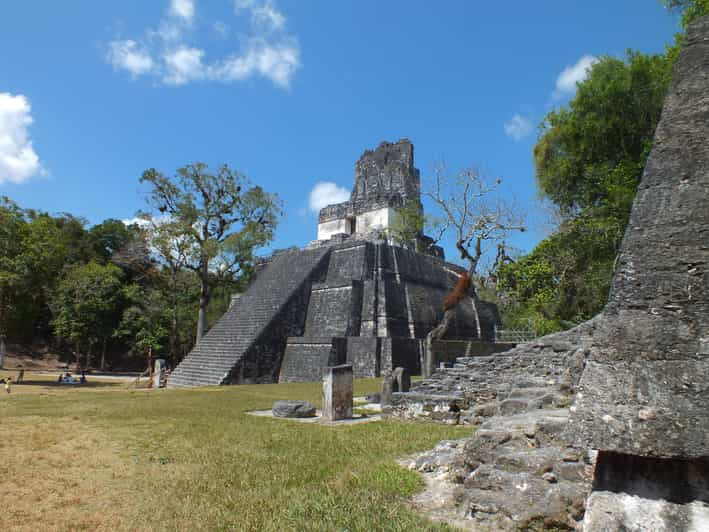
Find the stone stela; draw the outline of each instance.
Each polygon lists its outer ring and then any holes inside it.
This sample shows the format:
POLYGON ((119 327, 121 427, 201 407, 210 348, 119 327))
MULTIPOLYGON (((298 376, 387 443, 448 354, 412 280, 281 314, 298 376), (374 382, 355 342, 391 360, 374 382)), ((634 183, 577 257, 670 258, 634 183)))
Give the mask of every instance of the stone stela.
POLYGON ((340 365, 326 368, 323 380, 322 420, 327 421, 334 421, 352 418, 353 410, 353 369, 351 365, 340 365))

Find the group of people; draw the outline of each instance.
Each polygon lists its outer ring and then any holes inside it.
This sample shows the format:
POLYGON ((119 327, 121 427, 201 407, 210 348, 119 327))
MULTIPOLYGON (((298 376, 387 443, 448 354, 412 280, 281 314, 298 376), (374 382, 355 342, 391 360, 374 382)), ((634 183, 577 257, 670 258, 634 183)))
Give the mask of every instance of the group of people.
MULTIPOLYGON (((57 381, 58 384, 86 384, 87 382, 86 376, 83 370, 78 378, 74 377, 69 371, 64 374, 60 374, 57 381)), ((10 395, 13 382, 12 377, 9 376, 4 379, 0 379, 0 383, 4 385, 6 393, 10 395)), ((17 378, 15 381, 16 384, 20 384, 24 382, 24 376, 25 372, 24 368, 19 368, 17 378)))
POLYGON ((71 373, 67 372, 64 375, 60 374, 58 378, 58 384, 86 384, 87 380, 86 381, 86 376, 84 371, 82 371, 80 376, 78 379, 71 375, 71 373))

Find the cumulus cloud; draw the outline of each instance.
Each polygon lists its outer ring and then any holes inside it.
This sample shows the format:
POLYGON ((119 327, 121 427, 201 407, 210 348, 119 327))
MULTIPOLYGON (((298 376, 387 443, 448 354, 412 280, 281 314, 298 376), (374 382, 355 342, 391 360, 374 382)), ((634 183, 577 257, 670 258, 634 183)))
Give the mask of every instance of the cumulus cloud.
POLYGON ((519 141, 528 136, 533 131, 533 124, 529 119, 519 114, 515 114, 513 117, 504 123, 504 130, 506 135, 510 138, 516 141, 519 141))
POLYGON ((184 84, 190 81, 201 79, 205 76, 205 70, 202 61, 204 51, 196 48, 181 47, 164 55, 166 69, 163 81, 169 84, 179 85, 184 84))
POLYGON ((0 185, 5 182, 16 183, 22 183, 37 175, 41 175, 45 173, 37 154, 30 139, 28 130, 33 121, 31 114, 31 106, 27 98, 22 94, 14 95, 7 93, 0 93, 0 185))
POLYGON ((170 14, 183 20, 187 22, 191 22, 194 17, 195 12, 195 8, 193 0, 171 0, 170 6, 169 10, 170 14))
POLYGON ((557 79, 553 96, 557 99, 574 93, 576 89, 576 84, 584 80, 587 76, 589 70, 594 64, 598 62, 598 58, 592 55, 584 55, 574 64, 566 67, 559 75, 557 79))
POLYGON ((139 45, 136 41, 130 40, 124 40, 122 41, 113 41, 109 43, 108 59, 115 69, 122 69, 126 70, 134 77, 150 72, 154 67, 154 63, 148 52, 139 45))
POLYGON ((319 212, 319 210, 329 205, 346 201, 350 199, 350 190, 339 186, 333 182, 320 181, 315 184, 310 193, 309 198, 309 210, 315 212, 319 212))
MULTIPOLYGON (((301 51, 297 38, 286 31, 286 18, 277 8, 272 0, 232 0, 235 15, 249 17, 251 33, 238 36, 241 47, 225 57, 209 59, 205 48, 188 41, 194 30, 192 23, 197 17, 194 0, 171 0, 166 14, 155 29, 148 28, 141 39, 116 40, 109 43, 108 59, 115 69, 127 70, 134 78, 143 75, 153 76, 165 85, 181 85, 196 81, 236 82, 256 77, 266 78, 279 88, 288 88, 294 75, 301 66, 301 51)), ((210 22, 208 28, 224 39, 230 28, 222 21, 210 22)))
POLYGON ((274 44, 270 44, 261 40, 254 40, 249 44, 245 53, 228 58, 222 63, 212 70, 212 78, 224 81, 236 81, 245 79, 257 74, 271 80, 275 85, 286 88, 290 85, 290 81, 295 72, 300 65, 300 49, 297 42, 291 40, 274 44))

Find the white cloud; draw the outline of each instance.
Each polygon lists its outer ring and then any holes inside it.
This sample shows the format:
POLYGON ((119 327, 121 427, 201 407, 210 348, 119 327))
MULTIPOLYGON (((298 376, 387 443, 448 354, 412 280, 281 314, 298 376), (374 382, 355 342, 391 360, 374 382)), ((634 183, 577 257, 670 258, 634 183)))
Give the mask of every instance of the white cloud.
POLYGON ((258 31, 275 31, 283 29, 286 23, 286 18, 275 6, 272 0, 233 0, 234 9, 237 14, 243 11, 248 11, 251 16, 251 23, 258 31))
POLYGON ((295 72, 300 66, 300 49, 297 42, 292 40, 272 44, 259 40, 254 40, 248 46, 247 51, 242 55, 235 55, 227 59, 213 71, 213 77, 222 81, 236 81, 245 79, 257 74, 269 79, 276 85, 286 89, 290 84, 291 79, 295 72))
POLYGON ((196 48, 182 47, 168 53, 163 56, 166 68, 165 74, 163 81, 168 84, 180 85, 195 80, 203 79, 205 75, 205 68, 202 62, 202 57, 205 55, 203 50, 196 48))
POLYGON ((122 41, 112 41, 109 45, 108 59, 115 69, 125 69, 134 76, 145 74, 151 71, 154 67, 154 63, 148 52, 141 47, 136 41, 130 40, 124 40, 122 41))
POLYGON ((592 55, 584 55, 574 64, 566 67, 559 75, 556 81, 555 89, 553 96, 557 99, 574 93, 576 89, 576 84, 582 81, 587 77, 588 71, 594 64, 598 62, 598 58, 592 55))
POLYGON ((506 135, 510 138, 516 141, 520 141, 531 133, 533 129, 533 124, 529 119, 519 114, 515 114, 512 118, 504 123, 504 130, 506 135))
POLYGON ((343 187, 338 186, 337 183, 320 181, 315 184, 310 193, 309 198, 309 209, 314 212, 319 212, 319 210, 329 205, 343 202, 350 199, 350 191, 343 187))
POLYGON ((282 13, 275 8, 270 2, 253 9, 253 17, 254 23, 258 26, 263 27, 269 30, 279 30, 284 28, 286 20, 282 13))
POLYGON ((137 225, 142 228, 146 228, 151 224, 147 219, 140 217, 134 217, 129 219, 121 219, 122 223, 126 226, 137 225))
POLYGON ((0 186, 3 182, 22 183, 37 175, 42 175, 46 173, 42 166, 38 155, 34 150, 32 142, 29 137, 28 128, 33 122, 30 103, 24 95, 13 95, 9 93, 0 93, 0 186))
POLYGON ((170 7, 170 14, 183 20, 188 23, 191 22, 194 17, 195 9, 193 0, 171 0, 170 7))
MULTIPOLYGON (((146 28, 143 38, 112 41, 109 45, 108 59, 115 69, 127 70, 134 78, 143 75, 153 76, 165 85, 181 85, 196 81, 236 82, 258 76, 268 79, 279 88, 288 88, 294 75, 301 66, 301 51, 297 38, 285 31, 287 19, 276 7, 272 0, 232 0, 236 15, 250 17, 251 33, 238 36, 243 47, 222 58, 209 58, 205 47, 189 42, 188 38, 194 34, 192 23, 196 18, 195 0, 170 0, 167 14, 159 23, 156 29, 146 28)), ((207 25, 219 36, 225 38, 230 27, 220 20, 207 25)))

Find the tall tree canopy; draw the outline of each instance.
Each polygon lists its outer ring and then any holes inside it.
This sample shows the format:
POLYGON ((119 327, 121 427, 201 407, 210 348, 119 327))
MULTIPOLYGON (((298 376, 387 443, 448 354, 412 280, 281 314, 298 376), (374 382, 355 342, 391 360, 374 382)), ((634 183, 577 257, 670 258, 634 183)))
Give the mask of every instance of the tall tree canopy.
POLYGON ((224 165, 220 166, 215 173, 210 173, 205 163, 194 163, 178 169, 173 178, 153 169, 145 170, 140 181, 152 186, 147 200, 155 216, 165 217, 190 250, 185 262, 186 267, 196 272, 200 281, 200 295, 197 330, 197 341, 205 333, 208 308, 211 296, 211 280, 215 277, 235 277, 247 270, 252 263, 254 249, 271 242, 281 211, 281 204, 277 195, 265 192, 261 187, 252 185, 246 176, 224 165))
POLYGON ((673 46, 663 54, 651 55, 629 52, 625 60, 605 56, 590 69, 586 80, 578 84, 577 92, 568 105, 552 111, 544 119, 534 153, 537 180, 541 194, 557 207, 561 215, 561 223, 555 232, 536 246, 532 252, 516 262, 501 266, 498 270, 499 287, 513 303, 506 313, 508 327, 531 326, 538 335, 569 327, 591 317, 601 310, 606 301, 615 260, 628 219, 636 189, 640 180, 671 79, 671 72, 679 47, 673 46))

